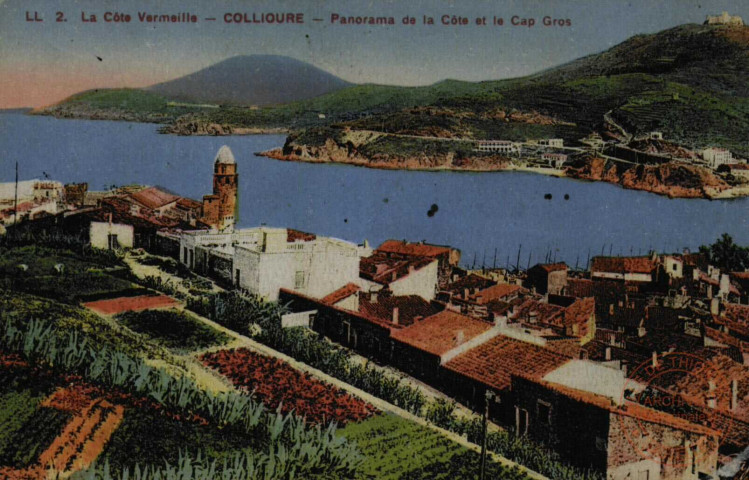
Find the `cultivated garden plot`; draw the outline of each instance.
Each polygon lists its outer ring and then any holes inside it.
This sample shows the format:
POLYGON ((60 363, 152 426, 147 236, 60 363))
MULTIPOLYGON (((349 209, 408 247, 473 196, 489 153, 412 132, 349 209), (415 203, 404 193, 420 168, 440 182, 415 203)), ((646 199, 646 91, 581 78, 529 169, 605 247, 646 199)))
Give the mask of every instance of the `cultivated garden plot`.
POLYGON ((127 311, 119 314, 115 317, 117 321, 135 332, 145 335, 150 339, 159 344, 179 352, 188 352, 225 344, 230 340, 228 336, 201 322, 190 314, 182 311, 172 309, 168 310, 161 310, 127 311))
POLYGON ((243 388, 271 408, 280 408, 282 412, 294 412, 312 423, 327 423, 333 421, 340 425, 363 420, 376 412, 374 407, 331 385, 325 383, 295 369, 283 361, 254 353, 244 348, 225 350, 203 354, 201 358, 205 365, 215 369, 227 377, 236 385, 243 388))

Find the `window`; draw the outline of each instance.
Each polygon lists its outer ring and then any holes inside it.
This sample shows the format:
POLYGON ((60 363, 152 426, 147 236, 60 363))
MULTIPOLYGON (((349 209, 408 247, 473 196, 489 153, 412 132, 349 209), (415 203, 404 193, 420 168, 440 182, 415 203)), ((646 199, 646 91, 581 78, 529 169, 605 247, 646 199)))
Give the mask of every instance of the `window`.
POLYGON ((537 400, 537 415, 539 423, 547 426, 551 424, 551 406, 549 403, 542 400, 537 400))
POLYGON ((304 271, 297 271, 295 275, 295 289, 298 290, 303 289, 305 286, 305 275, 304 271))
POLYGON ((675 262, 672 266, 672 270, 675 271, 677 270, 677 265, 675 262))
POLYGON ((235 285, 238 286, 240 285, 240 271, 239 269, 235 269, 235 285))
POLYGON ((524 409, 515 406, 516 414, 516 434, 519 436, 523 436, 527 434, 528 430, 528 411, 524 409))
POLYGON ((108 234, 108 249, 111 250, 118 249, 119 247, 118 236, 115 234, 108 234))
POLYGON ((185 247, 183 247, 183 262, 186 263, 188 262, 188 249, 185 247))

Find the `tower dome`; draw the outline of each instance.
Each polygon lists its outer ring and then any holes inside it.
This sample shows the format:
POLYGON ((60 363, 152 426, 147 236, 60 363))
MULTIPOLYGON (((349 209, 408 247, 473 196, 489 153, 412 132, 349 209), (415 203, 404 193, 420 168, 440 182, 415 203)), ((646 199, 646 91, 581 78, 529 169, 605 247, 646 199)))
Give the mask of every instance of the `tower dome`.
POLYGON ((224 145, 219 150, 216 156, 215 161, 216 164, 235 164, 236 162, 232 152, 228 146, 224 145))

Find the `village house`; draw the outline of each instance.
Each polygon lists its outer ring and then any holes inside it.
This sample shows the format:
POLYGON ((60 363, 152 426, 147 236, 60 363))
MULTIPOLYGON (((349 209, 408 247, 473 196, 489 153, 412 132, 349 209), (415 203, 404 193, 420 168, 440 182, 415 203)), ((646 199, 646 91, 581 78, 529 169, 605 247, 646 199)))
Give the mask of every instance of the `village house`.
POLYGON ((278 299, 279 288, 288 288, 315 297, 322 297, 347 284, 358 282, 359 266, 358 245, 347 242, 283 228, 258 227, 226 233, 199 231, 183 232, 180 236, 180 262, 190 268, 202 273, 217 275, 225 282, 230 282, 233 286, 270 300, 278 299))
POLYGON ((62 183, 49 180, 35 180, 0 183, 0 224, 8 225, 25 220, 33 220, 47 216, 59 214, 66 209, 64 201, 64 188, 62 183))
POLYGON ((521 144, 515 142, 504 140, 480 140, 476 142, 476 150, 480 152, 489 152, 510 155, 519 155, 522 150, 521 144))
POLYGON ((634 282, 649 283, 653 281, 657 263, 657 258, 654 254, 650 256, 628 257, 609 257, 597 256, 592 258, 591 267, 591 279, 618 280, 629 282, 634 282))
POLYGON ((744 179, 749 179, 749 164, 745 163, 735 163, 727 165, 730 173, 736 177, 744 179))
POLYGON ((707 15, 704 24, 707 25, 719 25, 740 26, 744 25, 743 19, 737 15, 730 15, 728 12, 724 11, 719 15, 707 15))
POLYGON ((540 146, 545 146, 551 148, 563 148, 564 144, 564 140, 560 138, 550 138, 546 139, 541 139, 536 142, 540 146))
POLYGON ((493 398, 488 404, 490 417, 504 425, 514 424, 514 410, 511 394, 511 378, 513 374, 525 374, 535 378, 540 378, 569 361, 570 357, 553 351, 538 345, 503 335, 495 336, 487 341, 459 355, 445 363, 440 374, 443 390, 477 410, 484 409, 488 391, 493 398))
POLYGON ((400 255, 396 256, 387 253, 375 251, 371 256, 362 258, 359 267, 359 284, 365 292, 388 290, 391 295, 396 296, 418 295, 428 301, 434 299, 437 293, 439 273, 439 259, 424 257, 404 256, 400 255))
POLYGON ((703 159, 707 164, 709 168, 716 169, 722 165, 733 163, 732 153, 728 149, 711 147, 704 149, 700 152, 703 159))
POLYGON ((530 289, 541 295, 553 294, 558 295, 562 294, 567 285, 568 266, 564 263, 554 263, 552 264, 538 264, 527 270, 524 285, 530 289))
POLYGON ((439 385, 440 366, 461 354, 499 334, 499 330, 488 323, 448 310, 444 310, 402 329, 392 331, 391 337, 393 341, 393 365, 402 370, 433 385, 439 385))
POLYGON ((557 169, 561 169, 567 161, 568 157, 566 154, 558 153, 543 153, 541 156, 541 160, 546 163, 549 167, 557 169))
POLYGON ((453 270, 459 265, 461 256, 460 250, 446 246, 434 245, 423 242, 415 243, 390 239, 384 242, 375 250, 392 257, 405 256, 413 256, 434 259, 438 259, 438 285, 440 289, 444 288, 450 280, 453 270))
POLYGON ((525 374, 517 374, 512 377, 512 389, 515 406, 515 427, 518 434, 526 434, 559 453, 562 458, 581 468, 590 468, 613 480, 648 479, 697 479, 715 476, 718 456, 719 432, 667 413, 654 410, 621 398, 621 392, 614 392, 608 395, 573 387, 525 374))

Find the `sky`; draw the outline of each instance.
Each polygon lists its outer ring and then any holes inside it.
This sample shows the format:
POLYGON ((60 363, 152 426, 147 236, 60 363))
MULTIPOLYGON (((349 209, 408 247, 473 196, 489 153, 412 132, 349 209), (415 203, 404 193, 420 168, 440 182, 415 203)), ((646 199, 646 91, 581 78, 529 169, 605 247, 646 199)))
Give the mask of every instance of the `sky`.
POLYGON ((604 50, 638 34, 655 32, 685 23, 702 23, 707 15, 727 11, 749 19, 749 3, 742 0, 622 0, 514 0, 413 1, 405 2, 366 0, 325 1, 319 0, 231 1, 207 2, 195 0, 121 1, 99 0, 0 0, 0 108, 37 107, 51 104, 77 92, 94 88, 141 87, 182 76, 236 55, 265 54, 287 55, 310 63, 351 82, 405 85, 426 85, 448 78, 475 81, 522 76, 604 50), (224 15, 242 14, 287 13, 303 14, 303 24, 240 24, 224 22, 224 15), (341 16, 392 16, 396 25, 344 25, 330 21, 333 14, 341 16), (138 13, 197 15, 198 23, 151 23, 139 21, 138 13), (104 22, 106 12, 130 15, 130 22, 104 22), (468 25, 442 25, 442 16, 467 18, 468 25), (543 26, 543 17, 562 20, 564 25, 543 26), (513 18, 535 20, 534 26, 511 24, 513 18), (424 25, 424 15, 434 18, 435 25, 424 25), (406 15, 415 19, 414 26, 402 23, 406 15), (503 26, 492 25, 494 17, 503 18, 503 26), (476 18, 485 18, 487 25, 476 25, 476 18), (98 22, 83 22, 94 14, 98 22), (40 18, 42 22, 26 20, 40 18))

